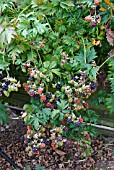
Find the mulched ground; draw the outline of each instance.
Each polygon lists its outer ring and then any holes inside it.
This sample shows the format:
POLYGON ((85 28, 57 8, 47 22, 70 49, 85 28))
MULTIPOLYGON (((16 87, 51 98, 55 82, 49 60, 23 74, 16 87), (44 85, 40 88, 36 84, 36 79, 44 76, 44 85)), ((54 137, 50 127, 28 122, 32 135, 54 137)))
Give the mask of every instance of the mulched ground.
MULTIPOLYGON (((27 154, 23 146, 23 136, 26 132, 26 128, 23 124, 23 121, 20 119, 12 120, 14 119, 9 119, 9 125, 4 125, 0 126, 0 150, 4 152, 10 158, 20 167, 19 169, 25 170, 26 168, 25 167, 29 165, 31 168, 31 170, 35 170, 35 165, 36 163, 42 166, 45 166, 47 170, 114 170, 114 138, 108 137, 104 137, 104 139, 103 140, 99 139, 99 137, 94 138, 92 142, 92 149, 93 151, 92 156, 86 159, 81 159, 79 155, 80 155, 81 150, 79 149, 77 153, 77 148, 65 148, 65 151, 60 153, 56 153, 54 150, 50 149, 43 149, 40 153, 39 155, 30 157, 27 154), (63 152, 68 153, 65 156, 63 152)), ((14 168, 2 157, 0 157, 0 170, 14 170, 14 168)), ((17 117, 17 116, 16 112, 12 111, 10 113, 11 117, 17 117)))

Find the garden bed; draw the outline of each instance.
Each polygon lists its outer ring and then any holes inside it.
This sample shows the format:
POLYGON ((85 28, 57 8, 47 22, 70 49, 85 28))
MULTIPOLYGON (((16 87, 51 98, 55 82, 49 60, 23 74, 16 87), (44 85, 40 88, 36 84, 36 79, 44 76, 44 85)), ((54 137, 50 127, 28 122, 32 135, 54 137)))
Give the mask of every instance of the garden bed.
MULTIPOLYGON (((64 151, 61 151, 57 152, 54 150, 50 148, 42 150, 39 154, 40 155, 29 157, 27 154, 23 146, 23 136, 26 132, 26 128, 23 124, 23 121, 20 119, 15 120, 11 118, 17 117, 17 113, 13 111, 10 111, 10 115, 11 119, 9 119, 9 125, 6 125, 0 126, 1 135, 0 136, 0 146, 1 150, 5 152, 7 156, 11 158, 20 168, 24 170, 27 165, 30 165, 31 169, 31 170, 35 170, 34 169, 36 163, 42 166, 44 166, 49 170, 55 170, 53 169, 60 170, 70 170, 68 169, 75 170, 91 170, 102 170, 107 170, 105 169, 113 170, 114 166, 114 138, 105 136, 106 137, 100 136, 103 138, 102 139, 97 137, 92 139, 92 150, 93 148, 92 154, 93 155, 88 158, 83 158, 83 159, 78 156, 80 154, 81 150, 82 149, 77 149, 70 146, 70 148, 64 148, 64 151)), ((13 170, 13 168, 4 158, 0 158, 0 169, 3 170, 13 170)))

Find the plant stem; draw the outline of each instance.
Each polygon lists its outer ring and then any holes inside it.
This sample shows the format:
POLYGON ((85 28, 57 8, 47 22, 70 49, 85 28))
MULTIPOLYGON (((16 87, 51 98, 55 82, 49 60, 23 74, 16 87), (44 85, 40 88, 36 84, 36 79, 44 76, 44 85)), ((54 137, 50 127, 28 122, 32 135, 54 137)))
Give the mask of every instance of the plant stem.
POLYGON ((98 71, 110 58, 114 57, 114 55, 111 56, 104 61, 98 68, 98 71))
POLYGON ((13 21, 16 19, 15 24, 16 23, 21 14, 28 9, 31 5, 31 4, 27 6, 19 13, 19 14, 17 18, 17 19, 15 18, 10 21, 10 22, 14 22, 13 21))
POLYGON ((48 24, 49 24, 49 28, 54 32, 52 28, 46 15, 44 15, 48 24))
POLYGON ((41 63, 42 66, 42 62, 41 57, 38 50, 37 51, 39 58, 39 60, 41 63))
POLYGON ((86 49, 85 44, 83 36, 82 38, 84 49, 84 55, 85 65, 86 63, 86 49))

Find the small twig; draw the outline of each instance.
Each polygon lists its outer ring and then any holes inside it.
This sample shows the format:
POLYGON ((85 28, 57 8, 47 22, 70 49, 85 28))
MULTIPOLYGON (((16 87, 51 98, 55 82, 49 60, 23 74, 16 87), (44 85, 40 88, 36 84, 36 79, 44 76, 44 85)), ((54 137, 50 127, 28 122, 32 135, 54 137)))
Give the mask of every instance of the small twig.
POLYGON ((6 106, 11 109, 17 110, 19 111, 23 111, 25 110, 19 107, 13 106, 8 106, 10 105, 6 106))

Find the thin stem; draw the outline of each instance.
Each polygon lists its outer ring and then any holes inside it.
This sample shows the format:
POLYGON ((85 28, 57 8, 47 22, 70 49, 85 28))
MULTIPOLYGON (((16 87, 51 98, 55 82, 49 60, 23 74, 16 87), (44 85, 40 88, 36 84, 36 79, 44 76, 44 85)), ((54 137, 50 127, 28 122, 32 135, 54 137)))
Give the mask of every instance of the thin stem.
POLYGON ((98 68, 98 71, 110 58, 114 57, 114 55, 111 56, 104 61, 98 68))
POLYGON ((84 49, 84 55, 85 65, 86 63, 86 49, 85 44, 83 36, 82 38, 84 49))
POLYGON ((38 50, 37 51, 39 58, 40 61, 42 66, 42 62, 41 57, 38 50))
POLYGON ((44 15, 48 24, 49 24, 49 28, 54 32, 52 28, 46 15, 44 15))
POLYGON ((10 21, 10 22, 14 22, 13 21, 16 19, 15 24, 16 23, 21 14, 28 9, 31 5, 31 4, 27 6, 19 13, 19 14, 17 18, 17 19, 15 18, 10 21))

